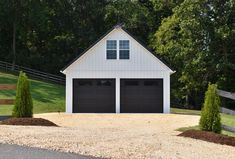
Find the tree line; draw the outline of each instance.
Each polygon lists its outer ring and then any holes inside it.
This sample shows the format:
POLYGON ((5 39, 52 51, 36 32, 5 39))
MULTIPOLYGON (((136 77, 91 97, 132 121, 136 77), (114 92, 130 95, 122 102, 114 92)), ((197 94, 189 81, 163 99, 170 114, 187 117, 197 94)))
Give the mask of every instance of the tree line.
POLYGON ((172 101, 184 105, 196 108, 200 108, 203 100, 203 96, 209 82, 217 83, 219 88, 229 91, 235 91, 235 5, 235 0, 57 0, 53 1, 47 0, 0 0, 0 60, 6 61, 51 73, 59 74, 59 70, 78 55, 113 26, 118 23, 124 24, 125 28, 166 60, 177 72, 171 76, 172 101))

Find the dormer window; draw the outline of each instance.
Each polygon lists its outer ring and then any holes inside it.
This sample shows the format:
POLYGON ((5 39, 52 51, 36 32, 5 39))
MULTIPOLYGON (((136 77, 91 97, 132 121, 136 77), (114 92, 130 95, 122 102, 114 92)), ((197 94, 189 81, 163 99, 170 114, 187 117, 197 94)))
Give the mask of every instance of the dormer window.
POLYGON ((129 44, 129 40, 119 40, 119 59, 129 59, 130 58, 129 54, 130 50, 129 44))
POLYGON ((109 59, 117 59, 117 41, 115 40, 107 40, 106 45, 106 58, 109 59))

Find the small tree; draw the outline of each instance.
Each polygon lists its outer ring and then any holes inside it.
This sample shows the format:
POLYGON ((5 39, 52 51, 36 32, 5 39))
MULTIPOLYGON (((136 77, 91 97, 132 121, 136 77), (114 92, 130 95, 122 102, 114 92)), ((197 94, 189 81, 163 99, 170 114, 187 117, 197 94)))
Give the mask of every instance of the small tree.
POLYGON ((33 106, 32 99, 30 91, 30 84, 27 77, 25 73, 21 72, 20 72, 17 85, 16 97, 15 104, 14 106, 12 115, 15 117, 32 117, 33 111, 33 106))
POLYGON ((199 124, 201 130, 210 131, 212 131, 216 133, 221 133, 221 126, 220 109, 220 99, 217 93, 217 85, 215 84, 210 84, 209 83, 207 92, 205 94, 205 99, 203 107, 201 112, 201 116, 199 124))

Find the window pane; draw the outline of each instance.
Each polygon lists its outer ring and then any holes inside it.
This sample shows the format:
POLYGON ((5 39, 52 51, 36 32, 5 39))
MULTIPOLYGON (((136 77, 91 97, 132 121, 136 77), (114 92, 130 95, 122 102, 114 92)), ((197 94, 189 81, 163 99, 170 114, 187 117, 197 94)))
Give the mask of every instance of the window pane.
POLYGON ((107 50, 107 59, 116 59, 117 57, 117 55, 116 50, 107 50))
POLYGON ((111 81, 107 80, 99 80, 98 82, 97 80, 97 85, 100 86, 111 86, 112 85, 111 81))
POLYGON ((116 40, 107 40, 106 48, 109 49, 116 49, 117 48, 117 44, 116 40))
POLYGON ((91 86, 92 84, 92 82, 90 81, 79 81, 79 85, 82 86, 91 86))
POLYGON ((125 86, 138 86, 139 84, 139 82, 137 81, 125 81, 125 86))
POLYGON ((146 81, 144 81, 144 85, 147 86, 155 86, 153 85, 158 86, 158 81, 150 80, 146 81))
POLYGON ((119 58, 122 59, 129 59, 129 50, 119 50, 119 58))
POLYGON ((129 40, 120 40, 119 43, 119 49, 129 49, 129 40))

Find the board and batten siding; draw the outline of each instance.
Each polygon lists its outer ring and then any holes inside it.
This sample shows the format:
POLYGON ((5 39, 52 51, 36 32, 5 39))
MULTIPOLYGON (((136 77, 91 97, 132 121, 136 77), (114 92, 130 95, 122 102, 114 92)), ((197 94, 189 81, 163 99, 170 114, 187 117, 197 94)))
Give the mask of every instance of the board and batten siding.
MULTIPOLYGON (((163 79, 163 107, 164 113, 169 113, 170 109, 170 75, 172 72, 172 70, 166 66, 163 62, 158 59, 151 53, 128 34, 120 28, 117 28, 113 30, 97 43, 78 59, 62 72, 66 74, 66 113, 72 113, 72 86, 72 80, 75 78, 116 78, 116 113, 120 113, 120 79, 125 78, 134 78, 138 79, 143 78, 143 79, 154 78, 163 79), (117 59, 106 59, 106 40, 130 40, 130 59, 119 59, 117 55, 117 59)), ((119 54, 118 47, 117 48, 117 54, 119 54)))
POLYGON ((111 32, 104 38, 84 54, 68 68, 67 67, 66 72, 71 70, 72 71, 76 70, 79 71, 134 71, 161 71, 159 70, 165 71, 169 71, 169 68, 137 42, 130 36, 123 31, 119 29, 116 29, 111 32), (106 41, 108 40, 129 40, 130 42, 130 59, 106 59, 106 41))

